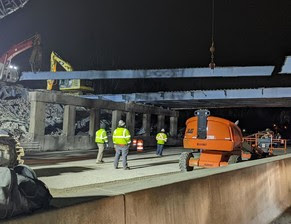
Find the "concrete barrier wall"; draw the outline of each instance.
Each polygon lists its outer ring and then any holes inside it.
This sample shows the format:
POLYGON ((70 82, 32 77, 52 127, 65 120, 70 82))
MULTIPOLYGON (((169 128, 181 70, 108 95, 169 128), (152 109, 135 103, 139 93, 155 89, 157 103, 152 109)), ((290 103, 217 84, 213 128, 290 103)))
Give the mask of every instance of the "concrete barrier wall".
POLYGON ((7 221, 3 222, 3 224, 97 224, 107 224, 111 223, 118 224, 125 224, 124 209, 124 196, 120 195, 121 196, 114 196, 80 204, 72 206, 59 209, 55 209, 45 212, 39 213, 32 215, 24 217, 20 217, 7 221))
POLYGON ((69 137, 61 135, 62 136, 54 136, 44 135, 44 140, 41 145, 43 145, 43 150, 46 151, 70 150, 89 149, 87 150, 96 148, 96 144, 92 138, 88 135, 80 136, 82 135, 69 136, 69 137))
POLYGON ((185 181, 169 185, 126 194, 126 224, 146 224, 155 223, 164 224, 191 223, 204 224, 208 223, 219 224, 243 224, 260 224, 269 223, 291 205, 291 158, 264 164, 223 173, 192 180, 185 181))
MULTIPOLYGON (((204 174, 199 174, 199 171, 186 173, 178 173, 172 176, 158 177, 150 182, 147 179, 141 180, 137 184, 126 185, 127 191, 122 195, 115 196, 60 209, 53 210, 18 219, 5 222, 6 224, 43 223, 68 223, 72 224, 86 223, 127 224, 214 224, 262 224, 269 223, 278 216, 287 208, 291 205, 291 155, 287 155, 258 161, 248 162, 233 165, 213 170, 205 170, 204 174)), ((121 190, 118 188, 119 195, 121 190)))

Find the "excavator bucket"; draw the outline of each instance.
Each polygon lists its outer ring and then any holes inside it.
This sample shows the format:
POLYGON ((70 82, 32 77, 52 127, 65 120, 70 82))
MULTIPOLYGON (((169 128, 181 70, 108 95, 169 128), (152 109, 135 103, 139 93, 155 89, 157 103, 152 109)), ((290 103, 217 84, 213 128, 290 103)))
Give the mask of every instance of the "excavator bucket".
POLYGON ((33 44, 33 47, 32 52, 30 57, 29 62, 30 63, 32 72, 36 72, 40 71, 42 62, 42 53, 41 38, 39 34, 37 34, 33 44))

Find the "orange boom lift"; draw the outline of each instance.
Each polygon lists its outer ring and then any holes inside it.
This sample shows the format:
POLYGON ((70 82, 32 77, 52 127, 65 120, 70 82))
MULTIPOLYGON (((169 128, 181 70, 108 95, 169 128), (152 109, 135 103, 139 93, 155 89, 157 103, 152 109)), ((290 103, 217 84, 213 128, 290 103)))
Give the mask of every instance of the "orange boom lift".
POLYGON ((183 142, 184 148, 191 149, 191 151, 182 153, 180 157, 179 166, 182 171, 189 171, 193 170, 194 166, 197 166, 209 168, 224 166, 241 161, 241 153, 243 138, 240 128, 234 123, 228 120, 222 118, 210 116, 210 110, 198 110, 194 112, 196 116, 187 120, 186 125, 185 137, 183 142), (194 158, 193 152, 200 150, 200 158, 194 158))

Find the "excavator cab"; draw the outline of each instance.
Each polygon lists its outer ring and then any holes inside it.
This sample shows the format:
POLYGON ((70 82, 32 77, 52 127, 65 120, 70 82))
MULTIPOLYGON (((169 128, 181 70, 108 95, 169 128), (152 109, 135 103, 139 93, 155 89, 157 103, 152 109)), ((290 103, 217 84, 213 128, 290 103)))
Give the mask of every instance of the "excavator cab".
POLYGON ((60 80, 59 83, 59 89, 62 91, 75 91, 73 90, 80 91, 90 92, 94 91, 93 83, 92 80, 88 80, 74 79, 71 79, 67 80, 60 80))

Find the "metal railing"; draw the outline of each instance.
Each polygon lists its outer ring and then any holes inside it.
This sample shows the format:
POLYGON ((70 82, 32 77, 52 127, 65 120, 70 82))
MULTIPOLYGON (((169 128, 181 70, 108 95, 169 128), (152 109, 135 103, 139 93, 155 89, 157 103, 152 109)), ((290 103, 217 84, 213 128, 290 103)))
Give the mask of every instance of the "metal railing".
MULTIPOLYGON (((270 141, 269 152, 272 153, 273 153, 274 150, 283 150, 285 154, 287 151, 287 139, 277 139, 270 136, 270 141)), ((263 136, 261 135, 257 133, 258 134, 255 134, 251 137, 245 137, 244 136, 243 141, 246 142, 254 148, 260 148, 259 143, 259 139, 263 136)))

